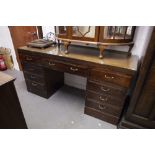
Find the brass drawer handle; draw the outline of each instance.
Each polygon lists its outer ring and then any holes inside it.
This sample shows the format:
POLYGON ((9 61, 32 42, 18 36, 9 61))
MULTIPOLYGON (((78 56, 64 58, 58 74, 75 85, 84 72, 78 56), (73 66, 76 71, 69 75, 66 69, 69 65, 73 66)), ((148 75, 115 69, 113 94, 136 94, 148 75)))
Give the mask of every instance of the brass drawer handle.
POLYGON ((109 98, 104 98, 101 96, 98 98, 102 101, 107 101, 108 99, 109 98))
POLYGON ((39 84, 35 83, 32 82, 31 84, 34 86, 37 86, 39 84))
POLYGON ((101 91, 102 90, 105 92, 107 92, 111 90, 108 88, 101 87, 101 91))
POLYGON ((78 71, 78 68, 76 68, 70 67, 70 70, 74 71, 78 71))
POLYGON ((28 61, 32 61, 32 58, 30 57, 26 57, 27 62, 28 61))
POLYGON ((106 106, 105 106, 101 104, 99 104, 99 109, 101 110, 106 109, 106 106))
POLYGON ((114 77, 113 76, 109 76, 105 75, 104 77, 107 79, 114 79, 114 77))
POLYGON ((56 64, 52 62, 47 63, 51 66, 55 66, 56 64))

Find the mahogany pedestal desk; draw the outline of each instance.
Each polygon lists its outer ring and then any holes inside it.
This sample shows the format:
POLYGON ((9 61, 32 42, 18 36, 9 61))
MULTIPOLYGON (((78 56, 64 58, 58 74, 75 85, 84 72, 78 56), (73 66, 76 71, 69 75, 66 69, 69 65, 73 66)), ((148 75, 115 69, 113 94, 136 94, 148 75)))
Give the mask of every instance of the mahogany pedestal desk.
POLYGON ((95 48, 72 46, 69 47, 70 52, 69 54, 65 54, 64 50, 57 47, 51 47, 44 49, 31 48, 25 46, 18 49, 19 54, 28 91, 36 94, 43 97, 48 98, 61 87, 64 85, 64 72, 68 73, 82 76, 87 78, 87 81, 84 113, 116 125, 119 121, 125 101, 135 77, 138 65, 138 56, 133 56, 129 57, 124 54, 115 52, 111 52, 105 51, 103 59, 99 59, 95 48))

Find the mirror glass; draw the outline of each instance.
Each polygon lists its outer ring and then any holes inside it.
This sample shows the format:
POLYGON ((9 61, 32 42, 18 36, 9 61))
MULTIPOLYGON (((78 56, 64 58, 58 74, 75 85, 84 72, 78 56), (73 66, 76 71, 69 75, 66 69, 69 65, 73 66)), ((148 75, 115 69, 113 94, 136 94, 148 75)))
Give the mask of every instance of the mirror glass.
POLYGON ((72 35, 78 37, 83 37, 94 38, 95 36, 95 26, 73 26, 72 29, 72 35))
POLYGON ((132 31, 132 26, 105 26, 104 29, 103 38, 106 39, 131 39, 132 31))
POLYGON ((105 26, 104 29, 103 38, 106 39, 113 39, 115 27, 113 26, 105 26))
POLYGON ((127 28, 126 26, 117 26, 115 27, 115 31, 114 38, 117 39, 124 39, 125 37, 125 35, 127 28))
POLYGON ((125 39, 131 39, 132 37, 132 31, 133 27, 132 26, 128 26, 127 29, 125 39))
POLYGON ((67 30, 66 26, 57 26, 56 29, 56 34, 60 34, 65 35, 67 34, 67 30))

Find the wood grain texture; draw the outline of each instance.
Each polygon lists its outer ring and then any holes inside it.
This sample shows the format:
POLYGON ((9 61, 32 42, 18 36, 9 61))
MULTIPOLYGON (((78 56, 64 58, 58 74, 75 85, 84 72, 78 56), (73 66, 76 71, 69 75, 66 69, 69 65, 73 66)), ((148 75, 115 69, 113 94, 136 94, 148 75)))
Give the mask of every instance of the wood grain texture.
POLYGON ((20 47, 19 50, 20 52, 20 50, 24 52, 29 51, 31 51, 27 53, 30 55, 32 55, 32 51, 35 54, 39 53, 45 55, 45 54, 49 56, 58 57, 62 59, 67 59, 77 61, 84 61, 87 63, 94 63, 97 65, 104 66, 108 66, 120 68, 127 70, 129 71, 127 72, 133 71, 131 72, 137 71, 138 65, 138 57, 133 55, 130 57, 128 57, 124 54, 114 53, 106 51, 105 52, 104 51, 105 55, 103 59, 98 59, 98 51, 94 49, 85 47, 79 48, 78 48, 75 46, 70 47, 70 51, 72 51, 68 54, 65 54, 63 47, 59 50, 57 46, 44 49, 32 48, 25 46, 24 47, 20 47))
POLYGON ((15 80, 15 78, 11 76, 0 71, 0 86, 1 86, 7 83, 8 82, 15 80))
POLYGON ((16 91, 14 84, 11 77, 11 82, 10 79, 10 75, 9 78, 5 75, 0 74, 1 75, 6 78, 9 79, 7 82, 3 83, 4 84, 0 86, 0 129, 26 129, 27 127, 22 111, 18 97, 16 91))
POLYGON ((77 49, 77 46, 69 50, 73 51, 66 55, 62 47, 61 51, 56 47, 51 47, 43 50, 34 48, 22 47, 18 49, 23 68, 28 90, 29 91, 41 96, 47 98, 47 93, 49 92, 48 97, 54 93, 54 91, 48 91, 50 89, 55 91, 63 85, 63 76, 64 72, 82 76, 87 77, 86 100, 86 104, 85 113, 98 118, 112 123, 117 124, 121 114, 124 106, 124 102, 131 85, 134 76, 138 67, 138 60, 136 56, 131 56, 130 58, 120 54, 107 53, 103 60, 99 60, 93 53, 92 49, 88 48, 83 48, 77 49), (89 52, 89 54, 86 53, 89 52))
POLYGON ((89 90, 93 92, 100 93, 98 94, 103 94, 105 93, 109 95, 114 95, 122 97, 127 94, 127 90, 122 87, 120 87, 120 86, 105 82, 102 81, 102 82, 91 81, 90 78, 87 83, 87 90, 89 90))
POLYGON ((101 104, 97 102, 91 100, 87 100, 86 102, 86 106, 97 110, 101 112, 103 112, 119 117, 120 116, 122 109, 122 107, 113 106, 109 104, 105 104, 103 103, 101 104))
POLYGON ((119 120, 119 117, 114 116, 107 113, 102 112, 95 109, 89 107, 85 107, 84 113, 94 117, 102 120, 113 124, 117 125, 119 120))
POLYGON ((97 69, 92 69, 90 73, 91 74, 90 76, 90 80, 99 81, 104 81, 112 83, 117 84, 123 87, 127 87, 127 88, 129 87, 131 83, 131 79, 132 77, 127 75, 121 74, 118 72, 113 72, 109 70, 104 69, 106 70, 101 69, 103 70, 97 69))

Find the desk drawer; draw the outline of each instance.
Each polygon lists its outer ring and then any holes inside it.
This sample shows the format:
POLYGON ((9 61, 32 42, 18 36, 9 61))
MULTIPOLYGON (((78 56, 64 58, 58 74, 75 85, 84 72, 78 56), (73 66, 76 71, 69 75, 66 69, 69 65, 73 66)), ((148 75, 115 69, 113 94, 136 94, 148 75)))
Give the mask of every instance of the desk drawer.
POLYGON ((72 73, 70 74, 75 74, 83 76, 87 76, 88 75, 88 71, 87 67, 79 65, 73 64, 65 63, 61 61, 49 60, 44 59, 44 60, 43 64, 44 63, 46 67, 52 68, 54 70, 65 72, 72 73))
POLYGON ((122 96, 126 95, 127 91, 127 90, 122 87, 120 87, 117 85, 112 84, 108 84, 105 82, 103 82, 101 83, 88 80, 87 85, 87 90, 88 90, 99 93, 100 94, 107 94, 115 96, 119 97, 118 96, 122 97, 122 96))
POLYGON ((100 94, 94 93, 90 91, 87 91, 86 96, 88 100, 92 100, 98 103, 102 104, 111 105, 118 106, 122 106, 124 103, 124 99, 126 98, 122 97, 123 98, 119 97, 105 94, 100 95, 102 94, 100 94))
POLYGON ((86 105, 87 107, 95 109, 101 112, 103 112, 108 113, 112 115, 117 116, 119 117, 121 113, 122 109, 122 107, 118 107, 114 106, 116 107, 113 106, 102 103, 103 104, 95 102, 88 100, 86 100, 86 105))
POLYGON ((30 88, 39 90, 43 91, 41 90, 45 90, 45 84, 43 84, 36 82, 26 79, 25 78, 27 86, 30 88))
POLYGON ((118 117, 111 115, 110 115, 106 113, 101 112, 95 109, 87 107, 85 107, 85 112, 84 110, 85 114, 86 114, 94 117, 102 120, 113 124, 117 125, 119 120, 119 117, 118 117))
POLYGON ((86 67, 78 65, 67 64, 67 72, 73 74, 75 74, 87 77, 88 75, 88 69, 86 67))
POLYGON ((29 63, 22 63, 23 71, 30 72, 28 73, 36 74, 42 76, 44 75, 44 71, 41 66, 39 66, 29 63))
POLYGON ((116 72, 107 70, 97 70, 93 69, 92 71, 91 69, 90 80, 98 81, 102 81, 100 82, 104 81, 116 84, 120 86, 128 88, 130 86, 131 80, 131 76, 126 75, 121 73, 116 72))
POLYGON ((26 62, 35 63, 40 62, 41 57, 37 55, 23 54, 19 54, 20 59, 22 62, 26 62))
POLYGON ((44 78, 41 76, 39 76, 35 74, 30 74, 32 73, 26 72, 24 70, 24 76, 26 80, 29 80, 42 84, 46 83, 45 82, 44 78))
POLYGON ((30 80, 27 80, 26 78, 26 82, 28 91, 43 97, 47 98, 47 91, 45 87, 45 85, 35 82, 34 82, 30 80))

